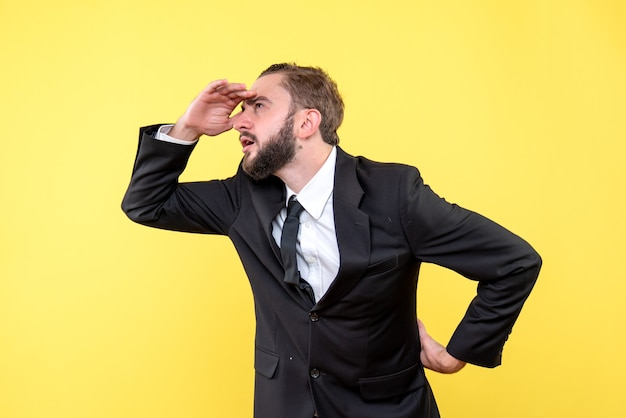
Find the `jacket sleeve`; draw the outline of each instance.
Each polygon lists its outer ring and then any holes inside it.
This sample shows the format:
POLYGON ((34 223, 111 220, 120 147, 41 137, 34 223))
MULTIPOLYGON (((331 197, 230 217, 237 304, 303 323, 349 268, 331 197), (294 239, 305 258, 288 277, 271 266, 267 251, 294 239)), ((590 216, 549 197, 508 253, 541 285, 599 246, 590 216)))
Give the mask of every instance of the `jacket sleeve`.
POLYGON ((415 256, 425 262, 431 262, 451 269, 468 278, 478 282, 476 297, 471 302, 464 317, 454 333, 447 347, 449 353, 460 360, 486 367, 494 367, 500 365, 503 347, 519 314, 537 279, 542 262, 540 256, 526 241, 492 221, 476 213, 447 202, 435 194, 423 181, 418 171, 414 169, 406 179, 404 195, 409 197, 404 201, 403 215, 406 234, 415 256))
POLYGON ((165 229, 199 233, 226 234, 238 211, 238 184, 235 176, 230 179, 188 183, 179 183, 178 178, 184 170, 195 145, 181 145, 154 139, 159 124, 140 129, 138 150, 130 182, 122 202, 122 209, 131 220, 144 225, 165 229))

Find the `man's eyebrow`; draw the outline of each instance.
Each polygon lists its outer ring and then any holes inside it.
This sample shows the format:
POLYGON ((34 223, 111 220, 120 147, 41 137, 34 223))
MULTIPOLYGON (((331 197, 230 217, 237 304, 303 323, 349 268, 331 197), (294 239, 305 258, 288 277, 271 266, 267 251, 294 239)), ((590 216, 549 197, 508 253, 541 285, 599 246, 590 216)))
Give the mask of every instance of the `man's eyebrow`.
POLYGON ((256 103, 260 101, 262 101, 267 102, 271 104, 272 102, 267 97, 263 96, 256 96, 256 97, 249 99, 245 100, 244 103, 244 104, 248 106, 252 106, 256 103))

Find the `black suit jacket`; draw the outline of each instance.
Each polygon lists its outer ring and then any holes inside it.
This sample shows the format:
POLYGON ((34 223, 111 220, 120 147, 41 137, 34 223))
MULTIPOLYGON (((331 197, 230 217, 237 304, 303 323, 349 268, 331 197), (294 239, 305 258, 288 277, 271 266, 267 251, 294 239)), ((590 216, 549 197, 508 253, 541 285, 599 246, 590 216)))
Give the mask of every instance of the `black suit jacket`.
POLYGON ((448 345, 448 351, 459 359, 489 368, 500 364, 503 345, 538 275, 541 262, 539 255, 522 239, 484 217, 443 200, 424 184, 416 168, 398 164, 384 164, 349 155, 338 148, 333 198, 336 233, 340 255, 340 271, 329 289, 317 304, 299 288, 284 282, 280 253, 271 233, 271 223, 285 203, 284 184, 274 177, 256 183, 240 169, 229 179, 190 183, 177 183, 193 148, 152 139, 157 126, 141 129, 139 148, 130 185, 122 203, 123 209, 132 220, 149 226, 182 231, 227 235, 236 247, 253 290, 256 317, 255 366, 255 417, 260 418, 311 418, 315 410, 320 418, 393 418, 436 417, 440 416, 420 362, 420 345, 416 319, 416 285, 421 262, 430 262, 444 266, 478 282, 478 291, 448 345))

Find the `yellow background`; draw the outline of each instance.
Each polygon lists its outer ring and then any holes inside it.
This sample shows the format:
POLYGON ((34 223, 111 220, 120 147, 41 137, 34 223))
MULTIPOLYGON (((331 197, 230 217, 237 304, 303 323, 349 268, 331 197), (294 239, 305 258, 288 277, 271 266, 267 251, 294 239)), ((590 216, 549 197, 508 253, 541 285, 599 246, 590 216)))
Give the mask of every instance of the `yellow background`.
MULTIPOLYGON (((454 376, 429 375, 444 417, 615 417, 624 415, 626 280, 626 186, 626 6, 622 0, 420 1, 265 1, 1 0, 0 5, 1 99, 0 196, 0 418, 250 417, 252 408, 254 318, 249 286, 228 239, 152 230, 129 222, 119 208, 135 155, 138 126, 175 120, 199 90, 216 77, 250 83, 272 62, 289 61, 325 67, 339 84, 348 106, 341 134, 344 150, 379 160, 405 162, 419 167, 428 184, 447 199, 485 214, 528 239, 545 258, 541 277, 506 347, 503 366, 493 370, 469 367, 454 376)), ((446 343, 472 295, 475 285, 439 268, 428 266, 420 277, 419 314, 435 337, 446 343)), ((192 158, 185 180, 231 176, 242 154, 232 131, 216 139, 203 139, 192 158)))

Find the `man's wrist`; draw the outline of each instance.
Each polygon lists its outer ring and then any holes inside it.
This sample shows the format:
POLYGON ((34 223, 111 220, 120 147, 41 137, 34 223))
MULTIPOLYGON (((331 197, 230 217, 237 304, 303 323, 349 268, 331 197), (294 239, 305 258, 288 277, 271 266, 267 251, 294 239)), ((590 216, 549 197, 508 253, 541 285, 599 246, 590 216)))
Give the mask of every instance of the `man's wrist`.
POLYGON ((193 130, 185 127, 182 124, 178 123, 173 126, 168 134, 169 136, 177 139, 182 141, 193 142, 197 141, 200 137, 202 135, 193 130))
POLYGON ((174 143, 182 145, 192 145, 196 143, 197 139, 191 141, 172 135, 172 131, 175 125, 169 124, 160 126, 155 136, 155 139, 163 141, 168 142, 174 143))
POLYGON ((443 351, 441 361, 444 369, 449 373, 455 373, 461 370, 466 364, 466 362, 458 359, 450 354, 447 349, 443 351))

